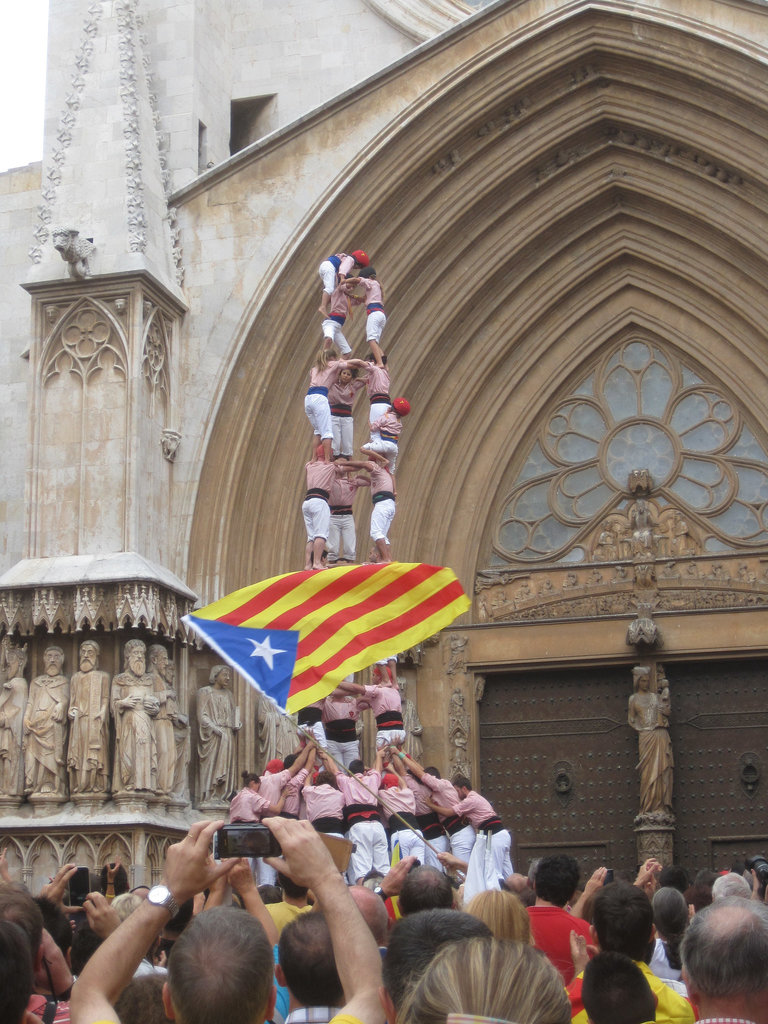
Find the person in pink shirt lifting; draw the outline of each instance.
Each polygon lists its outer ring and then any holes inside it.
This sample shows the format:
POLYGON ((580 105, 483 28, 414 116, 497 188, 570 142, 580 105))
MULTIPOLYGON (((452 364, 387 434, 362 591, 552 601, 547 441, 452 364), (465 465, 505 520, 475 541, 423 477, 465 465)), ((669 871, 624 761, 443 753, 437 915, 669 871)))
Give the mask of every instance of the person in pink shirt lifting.
POLYGON ((406 737, 403 723, 400 691, 386 661, 374 664, 374 685, 363 686, 343 679, 339 687, 359 696, 358 703, 360 708, 371 707, 376 721, 377 728, 376 745, 377 751, 389 746, 402 747, 406 737))
POLYGON ((377 356, 369 355, 366 361, 366 381, 368 396, 370 404, 369 421, 371 425, 388 411, 392 403, 389 393, 390 387, 390 376, 387 366, 387 359, 386 355, 377 356))
POLYGON ((506 879, 514 870, 510 859, 511 838, 489 801, 471 788, 470 780, 465 776, 458 774, 453 777, 452 781, 459 802, 452 806, 440 804, 433 800, 430 805, 438 814, 448 817, 454 814, 467 820, 476 832, 490 833, 495 875, 500 879, 506 879))
POLYGON ((329 386, 328 399, 331 410, 332 434, 332 451, 335 458, 341 455, 351 458, 353 453, 353 403, 358 393, 366 387, 366 379, 357 375, 357 370, 353 368, 346 368, 339 371, 337 378, 329 386))
POLYGON ((323 291, 321 303, 319 310, 323 317, 327 317, 332 293, 339 284, 344 282, 355 267, 363 268, 369 266, 369 256, 363 250, 355 250, 348 254, 341 252, 328 257, 319 264, 318 272, 323 285, 323 291))
MULTIPOLYGON (((328 563, 338 565, 355 563, 357 538, 352 506, 355 495, 360 487, 370 487, 370 479, 364 475, 351 476, 342 474, 335 477, 331 485, 329 498, 330 512, 330 521, 328 541, 328 563)), ((343 467, 347 462, 342 456, 335 464, 343 467)))
POLYGON ((392 562, 391 546, 389 532, 396 513, 396 488, 394 479, 389 470, 387 458, 372 451, 369 453, 370 461, 363 467, 369 472, 372 499, 373 505, 370 524, 370 535, 382 563, 392 562))
POLYGON ((368 364, 362 360, 340 360, 338 351, 333 348, 320 350, 310 373, 310 385, 304 402, 305 412, 312 426, 314 435, 313 450, 321 443, 324 449, 326 461, 330 462, 332 454, 332 439, 333 435, 330 404, 328 398, 330 385, 337 379, 339 371, 351 367, 368 370, 368 364))
POLYGON ((382 357, 381 338, 386 322, 386 315, 384 311, 384 304, 383 289, 377 278, 375 269, 369 265, 361 270, 356 278, 347 281, 340 287, 349 295, 354 298, 361 288, 365 294, 359 301, 366 301, 366 339, 371 351, 378 361, 382 357))
POLYGON ((343 286, 338 286, 331 294, 329 312, 322 322, 323 340, 323 348, 328 349, 335 346, 342 355, 347 355, 352 351, 343 331, 348 316, 352 320, 351 306, 360 305, 364 302, 363 298, 350 294, 343 286))
POLYGON ((324 447, 319 444, 315 451, 315 458, 305 465, 306 481, 306 492, 302 507, 302 511, 307 533, 307 539, 305 551, 305 571, 323 569, 322 560, 329 534, 331 513, 329 501, 332 482, 339 476, 360 469, 366 469, 371 464, 350 461, 333 463, 326 456, 324 447))
POLYGON ((361 451, 367 456, 374 452, 385 457, 388 463, 388 469, 391 474, 395 473, 398 452, 399 438, 402 428, 402 417, 410 413, 410 403, 404 397, 397 397, 392 403, 385 414, 371 424, 371 436, 369 441, 361 447, 361 451))

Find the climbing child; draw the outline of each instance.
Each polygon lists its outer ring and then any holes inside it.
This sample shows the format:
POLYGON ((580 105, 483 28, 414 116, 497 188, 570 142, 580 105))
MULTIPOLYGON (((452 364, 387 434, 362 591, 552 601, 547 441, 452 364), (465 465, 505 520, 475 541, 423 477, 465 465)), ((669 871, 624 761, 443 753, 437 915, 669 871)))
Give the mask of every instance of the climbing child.
POLYGON ((339 371, 338 377, 329 387, 328 396, 331 412, 333 439, 332 449, 334 457, 341 455, 351 457, 353 450, 353 428, 352 409, 355 397, 359 391, 365 388, 366 382, 364 378, 358 377, 356 369, 345 368, 339 371))
POLYGON ((324 318, 328 316, 329 306, 331 295, 338 284, 342 283, 355 267, 363 268, 368 266, 370 261, 366 253, 361 250, 354 250, 351 254, 337 253, 323 260, 319 266, 318 272, 323 284, 323 293, 319 311, 324 318))
POLYGON ((381 340, 382 333, 386 324, 386 317, 383 304, 383 289, 377 278, 375 269, 369 265, 361 270, 357 277, 346 281, 341 287, 352 299, 361 288, 366 292, 364 298, 366 305, 366 337, 368 346, 375 357, 382 357, 381 340))
POLYGON ((347 368, 368 369, 368 364, 362 360, 340 360, 337 350, 330 348, 320 350, 310 374, 310 386, 305 399, 305 412, 313 428, 314 436, 312 451, 321 443, 325 451, 325 459, 330 463, 333 436, 330 405, 328 399, 328 393, 330 385, 338 375, 339 371, 347 368))
POLYGON ((368 457, 371 452, 376 452, 388 459, 388 468, 390 473, 395 474, 399 438, 402 428, 402 417, 410 413, 410 405, 406 398, 398 397, 393 402, 385 414, 371 424, 371 440, 361 447, 361 451, 368 457))

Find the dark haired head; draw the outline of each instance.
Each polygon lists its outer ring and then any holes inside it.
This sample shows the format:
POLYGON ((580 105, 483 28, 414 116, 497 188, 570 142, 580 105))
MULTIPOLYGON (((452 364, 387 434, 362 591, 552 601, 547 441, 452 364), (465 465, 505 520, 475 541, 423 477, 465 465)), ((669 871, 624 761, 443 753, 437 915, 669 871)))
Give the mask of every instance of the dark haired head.
POLYGON ((638 966, 627 956, 614 952, 599 952, 586 966, 583 977, 582 996, 584 1007, 592 1024, 640 1024, 656 1019, 656 1000, 647 980, 638 966))
POLYGON ((452 778, 452 783, 455 787, 471 789, 471 783, 469 778, 462 774, 455 774, 452 778))
POLYGON ((9 1024, 20 1024, 25 1018, 26 1010, 33 988, 32 952, 26 934, 20 926, 8 920, 0 920, 0 1020, 9 1024))
POLYGON ((448 876, 443 872, 433 867, 422 865, 411 870, 403 881, 399 897, 399 907, 403 917, 421 911, 435 909, 450 909, 453 905, 453 890, 448 876))
POLYGON ((285 896, 291 899, 300 899, 307 896, 308 888, 298 885, 288 876, 278 872, 277 878, 285 896))
POLYGON ((279 941, 279 963, 285 977, 286 986, 298 1002, 305 1006, 341 1007, 344 1003, 344 994, 337 970, 328 926, 323 913, 315 912, 300 915, 283 928, 279 941))
POLYGON ((79 975, 92 955, 104 940, 84 920, 76 929, 73 934, 70 955, 70 965, 73 975, 79 975))
POLYGON ((353 774, 360 774, 365 771, 365 767, 363 761, 359 759, 355 759, 350 762, 349 766, 349 771, 353 774))
POLYGON ((298 754, 294 753, 290 753, 285 757, 283 762, 284 766, 284 770, 290 769, 297 759, 298 754))
POLYGON ((563 907, 571 898, 578 885, 580 873, 578 863, 573 857, 566 855, 556 855, 542 858, 537 865, 534 879, 536 896, 558 907, 563 907))
POLYGON ((323 770, 318 773, 314 781, 314 785, 329 785, 334 788, 338 789, 336 778, 329 770, 323 770))
POLYGON ((115 1009, 118 1017, 122 1024, 168 1024, 161 993, 166 980, 162 975, 150 974, 131 980, 115 1002, 115 1009))
POLYGON ((35 898, 35 902, 41 911, 45 928, 61 951, 66 956, 72 944, 72 929, 69 920, 62 910, 60 906, 45 897, 39 896, 35 898))
POLYGON ((260 784, 260 776, 256 773, 245 771, 241 772, 241 777, 244 787, 246 787, 250 784, 255 782, 260 784))
POLYGON ((662 869, 658 877, 658 882, 659 888, 668 887, 676 888, 683 894, 691 883, 687 871, 680 865, 668 865, 662 869))
POLYGON ((618 881, 610 884, 599 890, 595 897, 593 912, 593 923, 601 950, 622 953, 634 960, 647 962, 651 951, 651 941, 653 925, 652 905, 645 893, 639 888, 627 882, 618 881))
POLYGON ((412 983, 420 978, 440 948, 449 943, 475 937, 491 937, 491 932, 483 922, 462 911, 438 909, 425 911, 400 919, 391 930, 386 957, 383 962, 383 983, 397 1010, 401 1007, 406 992, 412 983))
MULTIPOLYGON (((367 362, 375 362, 375 358, 372 352, 367 354, 366 359, 367 362)), ((387 356, 384 354, 382 354, 381 359, 383 365, 387 365, 387 356)))
POLYGON ((374 268, 370 266, 364 267, 358 272, 358 277, 363 278, 376 278, 376 272, 374 268))

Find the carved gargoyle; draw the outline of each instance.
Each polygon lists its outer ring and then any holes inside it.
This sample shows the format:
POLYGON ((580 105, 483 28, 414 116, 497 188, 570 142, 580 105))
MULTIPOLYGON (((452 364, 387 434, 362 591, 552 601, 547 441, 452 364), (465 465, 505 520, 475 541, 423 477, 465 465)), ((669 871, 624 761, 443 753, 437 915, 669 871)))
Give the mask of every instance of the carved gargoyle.
POLYGON ((80 238, 78 230, 73 229, 55 228, 52 232, 53 247, 59 252, 62 258, 68 265, 70 276, 76 278, 81 279, 91 276, 89 258, 93 253, 95 248, 92 238, 80 238))

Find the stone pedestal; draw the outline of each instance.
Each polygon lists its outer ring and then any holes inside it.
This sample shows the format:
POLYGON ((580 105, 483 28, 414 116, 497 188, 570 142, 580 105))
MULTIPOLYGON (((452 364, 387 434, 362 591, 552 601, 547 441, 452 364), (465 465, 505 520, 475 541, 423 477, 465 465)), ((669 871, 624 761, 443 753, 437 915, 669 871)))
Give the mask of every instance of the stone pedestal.
POLYGON ((674 815, 663 812, 652 812, 638 815, 634 822, 634 829, 636 837, 637 858, 639 865, 649 858, 654 858, 665 866, 674 863, 674 838, 676 822, 674 815))
POLYGON ((35 817, 44 817, 56 814, 59 808, 67 802, 67 797, 60 794, 53 794, 33 793, 28 796, 29 803, 33 806, 35 817))

